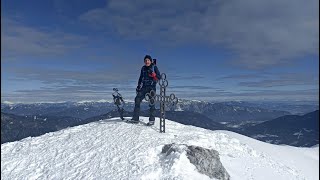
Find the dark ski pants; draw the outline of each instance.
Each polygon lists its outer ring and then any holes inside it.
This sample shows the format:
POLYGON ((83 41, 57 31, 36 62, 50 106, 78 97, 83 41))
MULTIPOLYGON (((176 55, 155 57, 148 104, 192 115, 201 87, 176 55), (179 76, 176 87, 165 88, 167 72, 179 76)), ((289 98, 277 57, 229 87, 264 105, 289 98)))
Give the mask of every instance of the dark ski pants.
MULTIPOLYGON (((150 93, 151 90, 154 90, 156 93, 156 87, 154 86, 145 86, 147 87, 142 87, 140 91, 135 98, 135 105, 133 115, 133 119, 135 120, 139 120, 140 110, 140 105, 142 101, 147 93, 150 93)), ((150 111, 149 117, 149 121, 155 121, 155 105, 149 105, 150 108, 149 113, 150 111)))

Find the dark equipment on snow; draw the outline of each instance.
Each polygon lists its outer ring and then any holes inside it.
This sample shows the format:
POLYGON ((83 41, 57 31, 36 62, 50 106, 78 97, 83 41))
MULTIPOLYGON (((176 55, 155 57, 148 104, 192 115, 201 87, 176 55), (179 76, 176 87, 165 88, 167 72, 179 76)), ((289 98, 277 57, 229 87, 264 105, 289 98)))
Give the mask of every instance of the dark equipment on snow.
POLYGON ((160 95, 157 95, 154 90, 151 90, 149 94, 148 92, 145 96, 146 101, 148 101, 150 105, 154 105, 156 102, 160 102, 160 131, 161 133, 165 133, 165 105, 176 105, 178 102, 178 98, 174 96, 176 95, 174 94, 170 94, 170 96, 166 96, 166 87, 168 86, 168 82, 166 79, 166 75, 167 74, 163 73, 161 74, 161 78, 159 82, 160 88, 160 95))
POLYGON ((114 102, 114 103, 117 107, 121 119, 124 120, 123 113, 124 109, 123 108, 125 103, 124 102, 122 95, 119 93, 117 88, 113 88, 113 91, 116 91, 112 94, 114 102))

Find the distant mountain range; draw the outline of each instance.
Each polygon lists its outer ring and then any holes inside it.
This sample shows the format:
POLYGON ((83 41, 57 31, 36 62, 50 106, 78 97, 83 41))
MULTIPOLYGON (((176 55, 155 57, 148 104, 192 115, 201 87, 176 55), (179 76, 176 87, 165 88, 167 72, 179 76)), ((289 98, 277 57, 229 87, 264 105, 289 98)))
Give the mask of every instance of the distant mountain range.
POLYGON ((20 116, 1 112, 1 143, 10 142, 22 139, 31 136, 38 136, 50 132, 56 131, 68 127, 82 124, 81 119, 73 117, 61 116, 20 116))
MULTIPOLYGON (((263 121, 268 120, 279 117, 285 115, 289 115, 290 113, 285 111, 271 110, 243 105, 239 104, 232 105, 224 103, 211 103, 202 101, 180 100, 177 106, 173 107, 169 107, 166 109, 173 111, 183 111, 194 112, 202 114, 217 122, 231 122, 254 121, 263 121)), ((99 115, 104 114, 115 109, 114 103, 110 102, 84 102, 80 103, 70 102, 66 102, 64 103, 47 103, 25 104, 1 104, 1 112, 24 116, 29 115, 68 116, 84 119, 99 115)), ((133 111, 134 106, 134 102, 127 102, 124 107, 126 111, 133 111)), ((148 109, 148 103, 143 102, 140 109, 148 109)))
POLYGON ((290 112, 291 114, 298 115, 302 115, 315 110, 319 109, 319 102, 253 102, 235 101, 231 101, 227 102, 223 102, 223 104, 228 105, 234 106, 251 107, 263 108, 264 109, 277 110, 290 112))
POLYGON ((284 116, 271 120, 251 126, 246 127, 242 129, 237 129, 237 132, 254 138, 262 141, 271 143, 276 144, 285 144, 295 146, 305 146, 307 147, 319 144, 319 109, 310 113, 301 116, 299 115, 288 115, 284 116))
POLYGON ((67 102, 62 103, 46 103, 24 104, 7 104, 1 103, 1 112, 10 113, 12 114, 25 116, 26 115, 35 115, 56 116, 56 115, 63 116, 69 116, 83 119, 102 114, 106 113, 110 111, 115 108, 114 103, 104 102, 93 102, 81 103, 67 102))
POLYGON ((193 101, 181 100, 176 107, 170 109, 173 110, 178 111, 178 110, 195 112, 200 113, 204 115, 217 122, 231 122, 254 121, 264 121, 279 117, 281 116, 290 114, 289 112, 276 110, 272 110, 243 105, 239 104, 231 105, 224 103, 212 103, 200 101, 193 101))
MULTIPOLYGON (((177 106, 173 108, 169 108, 166 114, 166 118, 186 125, 191 125, 212 130, 227 130, 237 132, 254 138, 263 141, 275 144, 286 144, 296 146, 312 146, 318 143, 319 127, 318 129, 319 119, 318 110, 302 116, 298 115, 286 115, 291 113, 283 111, 270 110, 252 107, 247 107, 247 103, 243 104, 238 102, 215 103, 211 103, 200 101, 189 101, 181 100, 177 106)), ((49 132, 59 130, 64 128, 119 116, 112 102, 96 102, 74 103, 68 103, 57 103, 19 104, 2 104, 1 109, 1 143, 15 141, 30 136, 37 136, 49 132)), ((143 103, 142 108, 141 116, 149 116, 148 103, 143 103)), ((124 117, 132 117, 132 112, 124 111, 124 117)), ((126 103, 126 109, 133 109, 133 103, 126 103)), ((156 110, 156 116, 159 117, 159 110, 156 110)))

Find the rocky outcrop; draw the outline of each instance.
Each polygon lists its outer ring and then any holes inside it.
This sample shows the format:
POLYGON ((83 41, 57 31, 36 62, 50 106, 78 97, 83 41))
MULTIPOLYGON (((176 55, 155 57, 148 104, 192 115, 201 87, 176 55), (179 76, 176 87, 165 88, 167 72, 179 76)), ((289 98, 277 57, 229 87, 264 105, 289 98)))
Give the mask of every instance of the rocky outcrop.
POLYGON ((199 172, 208 176, 211 178, 213 178, 221 180, 229 180, 230 178, 229 174, 223 166, 220 160, 218 151, 212 149, 208 149, 197 146, 190 146, 183 144, 171 144, 164 145, 161 152, 167 156, 176 152, 182 153, 185 151, 187 156, 191 163, 195 166, 198 171, 199 172))

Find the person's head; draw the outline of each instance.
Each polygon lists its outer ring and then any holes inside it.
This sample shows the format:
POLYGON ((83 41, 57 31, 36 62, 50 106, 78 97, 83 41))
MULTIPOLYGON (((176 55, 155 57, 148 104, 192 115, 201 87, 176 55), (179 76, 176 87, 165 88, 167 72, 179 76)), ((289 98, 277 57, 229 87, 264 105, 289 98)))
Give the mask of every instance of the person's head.
POLYGON ((144 62, 146 66, 150 66, 152 63, 152 59, 150 55, 146 55, 144 58, 144 62))

